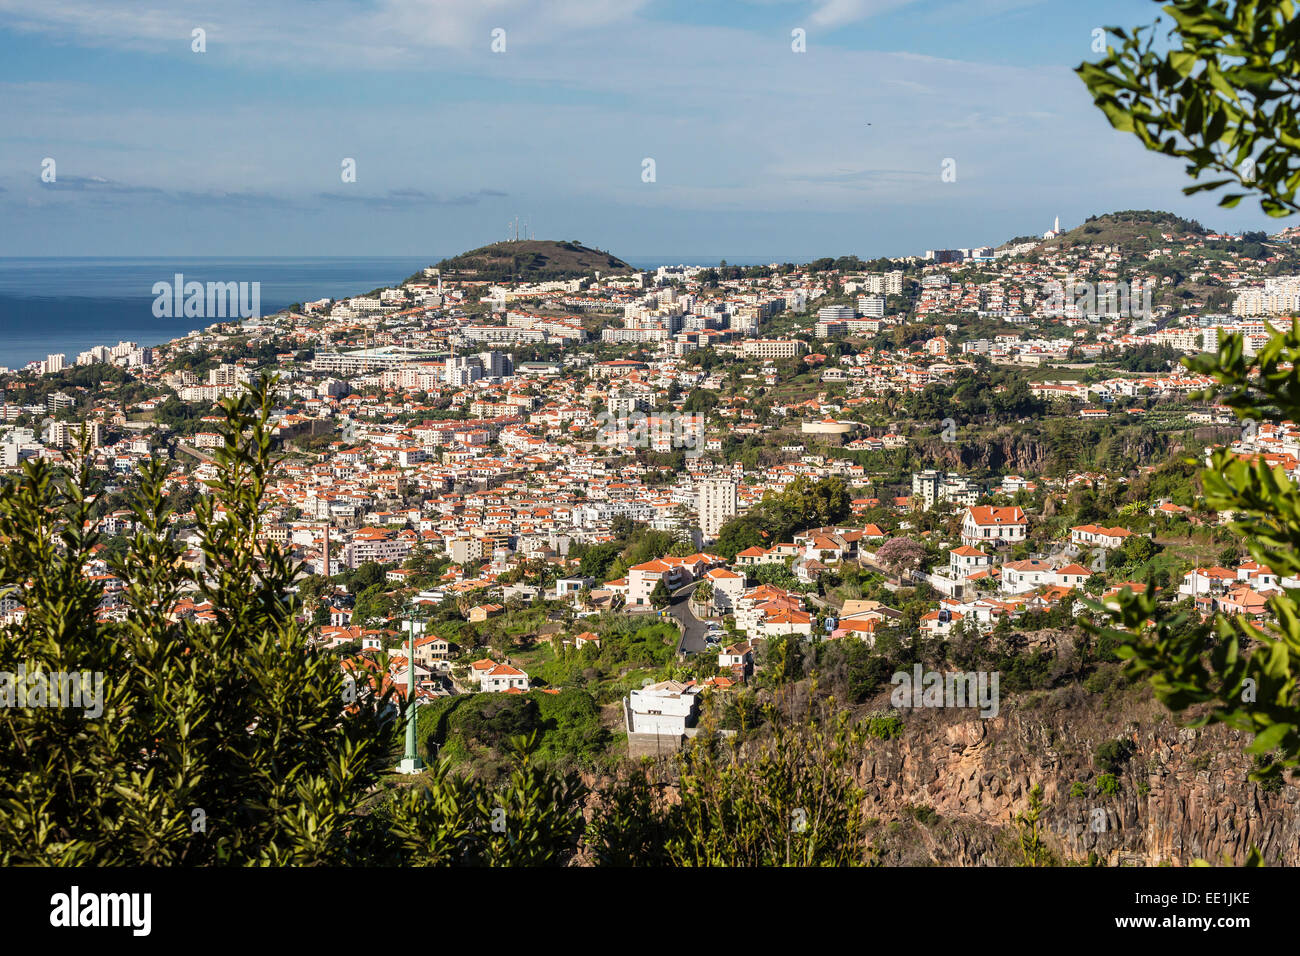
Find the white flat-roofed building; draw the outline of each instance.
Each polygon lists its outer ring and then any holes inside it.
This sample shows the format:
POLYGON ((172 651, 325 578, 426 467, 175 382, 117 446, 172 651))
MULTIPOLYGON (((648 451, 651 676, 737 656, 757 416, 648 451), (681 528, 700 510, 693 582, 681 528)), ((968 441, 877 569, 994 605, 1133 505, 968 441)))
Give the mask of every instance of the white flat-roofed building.
POLYGON ((701 688, 693 683, 686 684, 671 680, 658 683, 630 693, 625 700, 625 724, 628 732, 678 736, 685 734, 687 728, 694 725, 698 711, 698 695, 701 688))

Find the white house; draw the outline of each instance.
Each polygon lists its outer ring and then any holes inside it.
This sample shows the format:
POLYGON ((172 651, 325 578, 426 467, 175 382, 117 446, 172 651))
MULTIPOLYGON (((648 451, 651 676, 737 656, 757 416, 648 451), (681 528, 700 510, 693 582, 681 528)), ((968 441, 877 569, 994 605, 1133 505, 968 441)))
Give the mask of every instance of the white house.
POLYGON ((526 673, 508 664, 498 664, 482 674, 479 681, 481 690, 485 692, 504 692, 514 689, 523 692, 529 691, 529 679, 526 673))
POLYGON ((746 579, 745 575, 731 571, 725 568, 715 568, 705 573, 704 578, 713 585, 713 604, 720 611, 726 612, 732 610, 737 602, 746 590, 746 579))
POLYGON ((745 666, 752 661, 752 647, 747 641, 737 645, 726 647, 719 652, 717 665, 721 668, 732 668, 738 666, 745 666))
POLYGON ((930 611, 921 617, 920 626, 923 631, 932 636, 947 636, 964 618, 963 614, 950 608, 941 606, 939 609, 930 611))
POLYGON ((966 545, 950 550, 949 577, 955 580, 963 580, 978 571, 990 569, 993 564, 992 556, 976 548, 966 545))
POLYGON ((685 684, 670 680, 657 683, 637 691, 632 691, 624 701, 625 725, 628 732, 680 736, 684 734, 687 728, 694 725, 698 711, 698 695, 701 688, 693 682, 685 684))
POLYGON ((647 606, 656 585, 662 580, 669 592, 691 580, 690 572, 681 566, 675 566, 659 559, 655 559, 633 567, 629 571, 627 580, 628 584, 627 601, 628 606, 647 606))
POLYGON ((756 628, 757 635, 763 637, 774 637, 784 635, 795 635, 810 636, 812 628, 812 615, 806 612, 782 608, 764 616, 758 624, 756 628))
POLYGON ((1026 540, 1028 522, 1022 509, 1017 506, 998 507, 992 506, 971 506, 966 509, 962 527, 962 539, 964 544, 974 547, 992 546, 1000 547, 1026 540))
POLYGON ((1185 574, 1179 589, 1179 595, 1189 596, 1224 593, 1230 584, 1238 580, 1237 574, 1224 568, 1217 567, 1197 568, 1185 574))
POLYGON ((1076 546, 1093 548, 1100 547, 1113 550, 1122 546, 1125 539, 1132 537, 1133 533, 1119 527, 1108 528, 1094 525, 1084 525, 1071 528, 1071 543, 1076 546))
POLYGON ((1082 589, 1091 575, 1089 570, 1078 564, 1070 564, 1055 570, 1053 583, 1059 586, 1082 589))
POLYGON ((1011 594, 1025 593, 1043 585, 1050 585, 1056 583, 1055 570, 1048 561, 1037 559, 1024 560, 1004 563, 1001 569, 1001 588, 1004 593, 1011 594))

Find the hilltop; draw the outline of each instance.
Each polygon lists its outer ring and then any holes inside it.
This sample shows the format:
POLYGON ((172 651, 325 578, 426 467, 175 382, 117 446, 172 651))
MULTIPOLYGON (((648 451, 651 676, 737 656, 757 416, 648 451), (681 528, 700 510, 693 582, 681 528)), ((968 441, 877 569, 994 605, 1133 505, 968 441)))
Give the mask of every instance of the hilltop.
POLYGON ((1126 210, 1089 217, 1083 224, 1052 239, 1044 239, 1034 235, 1015 237, 1002 244, 999 249, 1030 242, 1036 243, 1044 248, 1069 248, 1082 245, 1117 245, 1126 252, 1145 251, 1164 242, 1160 237, 1163 232, 1178 236, 1204 236, 1208 232, 1201 224, 1163 211, 1141 210, 1126 210))
POLYGON ((1084 223, 1054 239, 1045 241, 1044 246, 1068 248, 1079 245, 1115 245, 1127 251, 1143 251, 1162 244, 1161 234, 1168 233, 1177 236, 1203 236, 1208 231, 1199 223, 1167 212, 1146 210, 1126 210, 1088 218, 1084 223))
POLYGON ((598 271, 603 275, 633 272, 633 267, 607 252, 585 246, 575 241, 535 240, 515 240, 495 243, 442 260, 438 265, 445 278, 500 282, 515 279, 523 281, 547 281, 588 277, 598 271))

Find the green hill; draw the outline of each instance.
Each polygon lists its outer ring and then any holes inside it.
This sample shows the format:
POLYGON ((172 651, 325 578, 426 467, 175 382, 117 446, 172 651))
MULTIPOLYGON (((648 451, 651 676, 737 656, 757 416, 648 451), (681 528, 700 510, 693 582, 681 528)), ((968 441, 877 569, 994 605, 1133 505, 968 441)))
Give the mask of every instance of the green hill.
POLYGON ((1043 246, 1068 248, 1080 245, 1115 245, 1126 251, 1142 251, 1165 243, 1160 234, 1167 233, 1176 236, 1204 236, 1207 231, 1200 223, 1165 212, 1146 210, 1126 210, 1088 218, 1084 223, 1054 239, 1045 241, 1043 246))
POLYGON ((1200 223, 1165 212, 1146 210, 1127 210, 1090 217, 1082 224, 1053 239, 1045 240, 1033 235, 1016 237, 1002 244, 1000 249, 1033 241, 1045 249, 1053 247, 1066 248, 1083 245, 1117 245, 1126 252, 1144 251, 1166 242, 1160 238, 1162 232, 1178 236, 1203 236, 1208 232, 1200 223))
POLYGON ((499 282, 517 279, 523 281, 546 281, 581 278, 600 272, 602 276, 633 272, 632 266, 608 253, 570 241, 536 240, 517 240, 496 243, 446 259, 437 264, 444 278, 499 282))

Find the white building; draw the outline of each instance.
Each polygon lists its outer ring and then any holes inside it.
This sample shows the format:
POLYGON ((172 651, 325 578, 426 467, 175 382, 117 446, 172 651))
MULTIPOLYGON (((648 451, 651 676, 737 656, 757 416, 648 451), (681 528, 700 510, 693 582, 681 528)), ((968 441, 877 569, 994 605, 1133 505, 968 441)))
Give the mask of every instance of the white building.
POLYGON ((716 568, 707 572, 704 576, 713 586, 713 596, 712 600, 714 607, 723 612, 731 610, 746 590, 746 578, 744 574, 734 572, 725 568, 716 568))
POLYGON ((529 690, 529 677, 525 672, 510 665, 502 663, 496 665, 479 676, 480 689, 484 692, 506 692, 514 688, 525 693, 529 690))
POLYGON ((858 309, 864 317, 873 318, 880 318, 885 315, 886 301, 885 296, 875 295, 867 295, 858 297, 858 309))
POLYGON ((714 539, 724 524, 738 513, 739 502, 737 482, 724 478, 706 478, 699 483, 697 502, 702 533, 706 539, 714 539))
POLYGON ((698 711, 698 695, 701 688, 697 685, 671 681, 664 681, 631 693, 624 701, 625 725, 628 732, 676 736, 684 735, 687 728, 694 725, 698 711))
POLYGON ((1023 541, 1027 536, 1028 523, 1023 510, 1017 506, 1002 507, 984 506, 972 506, 967 509, 962 525, 962 541, 973 548, 991 544, 998 547, 1023 541))

